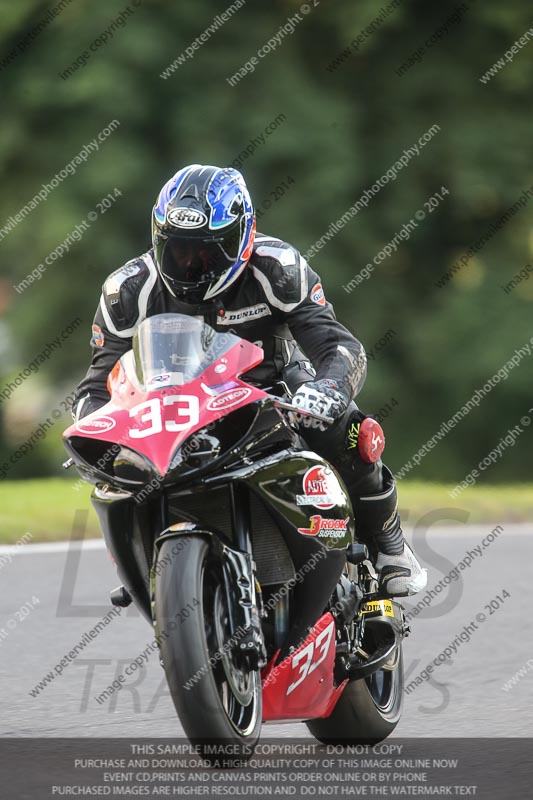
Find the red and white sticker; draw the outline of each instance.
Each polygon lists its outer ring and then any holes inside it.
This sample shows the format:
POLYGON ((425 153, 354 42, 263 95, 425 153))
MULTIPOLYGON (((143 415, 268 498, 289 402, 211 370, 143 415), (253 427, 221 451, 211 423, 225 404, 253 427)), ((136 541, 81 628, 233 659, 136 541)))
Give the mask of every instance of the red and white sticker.
POLYGON ((76 424, 76 429, 80 432, 89 435, 94 435, 106 433, 114 428, 117 422, 112 418, 108 416, 101 416, 90 419, 83 419, 76 424))
POLYGON ((158 389, 168 385, 172 382, 172 373, 160 373, 162 374, 152 376, 147 384, 147 389, 158 389))
POLYGON ((304 494, 296 496, 297 505, 311 505, 320 509, 331 509, 343 499, 339 484, 332 471, 320 465, 318 465, 309 469, 305 474, 303 480, 303 488, 304 494))
POLYGON ((239 404, 249 397, 252 393, 252 389, 244 387, 234 389, 224 392, 211 400, 207 404, 207 409, 211 411, 216 411, 230 408, 239 404))
POLYGON ((323 288, 321 283, 316 283, 311 290, 310 297, 311 301, 321 306, 324 306, 326 301, 323 288))
POLYGON ((92 332, 91 343, 97 347, 104 347, 104 335, 102 330, 100 326, 96 324, 92 324, 92 332))
POLYGON ((310 525, 309 528, 298 528, 298 532, 305 535, 334 538, 343 538, 347 532, 349 521, 349 517, 342 519, 335 519, 325 518, 320 515, 312 515, 309 521, 310 525))

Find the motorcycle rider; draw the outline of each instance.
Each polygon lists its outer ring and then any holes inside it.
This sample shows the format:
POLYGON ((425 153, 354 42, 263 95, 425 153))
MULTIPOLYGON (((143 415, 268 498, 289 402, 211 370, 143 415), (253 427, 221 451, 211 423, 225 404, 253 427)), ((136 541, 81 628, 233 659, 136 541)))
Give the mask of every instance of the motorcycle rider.
POLYGON ((361 412, 353 401, 366 378, 366 355, 360 342, 337 321, 332 306, 326 301, 321 280, 295 248, 278 238, 258 233, 252 201, 242 175, 236 169, 194 165, 180 169, 162 188, 152 212, 152 249, 130 261, 110 275, 105 282, 92 329, 92 363, 76 391, 72 412, 76 421, 110 401, 106 378, 120 356, 130 349, 137 325, 148 316, 169 312, 200 316, 215 330, 234 333, 263 347, 265 359, 244 378, 265 387, 283 379, 294 393, 292 403, 303 409, 334 418, 331 425, 298 414, 299 429, 308 446, 336 467, 346 485, 354 508, 357 537, 373 549, 382 593, 401 597, 422 590, 428 578, 403 536, 398 511, 396 484, 390 470, 378 459, 385 443, 380 426, 361 412))

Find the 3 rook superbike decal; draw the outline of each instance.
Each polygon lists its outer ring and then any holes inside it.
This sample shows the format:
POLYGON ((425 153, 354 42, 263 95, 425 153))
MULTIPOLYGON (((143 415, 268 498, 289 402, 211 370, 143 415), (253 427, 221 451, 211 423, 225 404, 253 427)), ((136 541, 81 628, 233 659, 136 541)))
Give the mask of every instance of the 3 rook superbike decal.
POLYGON ((298 528, 298 531, 302 534, 314 536, 320 536, 322 531, 326 531, 329 538, 341 538, 346 535, 349 522, 349 517, 342 519, 334 519, 324 518, 320 515, 313 515, 310 519, 310 527, 306 529, 304 528, 298 528))

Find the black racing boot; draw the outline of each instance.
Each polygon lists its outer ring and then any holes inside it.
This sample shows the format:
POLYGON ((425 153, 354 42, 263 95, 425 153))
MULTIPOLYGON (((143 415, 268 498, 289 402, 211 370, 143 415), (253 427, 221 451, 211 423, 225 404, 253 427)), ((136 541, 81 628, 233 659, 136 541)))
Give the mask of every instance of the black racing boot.
POLYGON ((423 589, 427 582, 427 571, 421 567, 412 550, 403 537, 398 511, 397 488, 390 469, 382 465, 383 490, 375 494, 359 497, 352 501, 355 515, 356 534, 360 541, 367 543, 372 540, 377 545, 378 551, 375 567, 379 575, 380 590, 384 595, 400 597, 415 594, 423 589))

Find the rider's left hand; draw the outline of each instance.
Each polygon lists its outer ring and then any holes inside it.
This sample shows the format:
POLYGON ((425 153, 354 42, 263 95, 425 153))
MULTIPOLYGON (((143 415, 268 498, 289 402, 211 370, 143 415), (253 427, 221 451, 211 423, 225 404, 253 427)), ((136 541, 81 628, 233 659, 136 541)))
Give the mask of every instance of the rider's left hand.
MULTIPOLYGON (((292 397, 292 404, 298 406, 304 410, 336 419, 346 411, 348 404, 344 396, 339 390, 336 382, 327 378, 303 384, 292 397)), ((301 426, 315 428, 323 431, 327 429, 328 423, 296 413, 291 415, 296 423, 301 426)))

